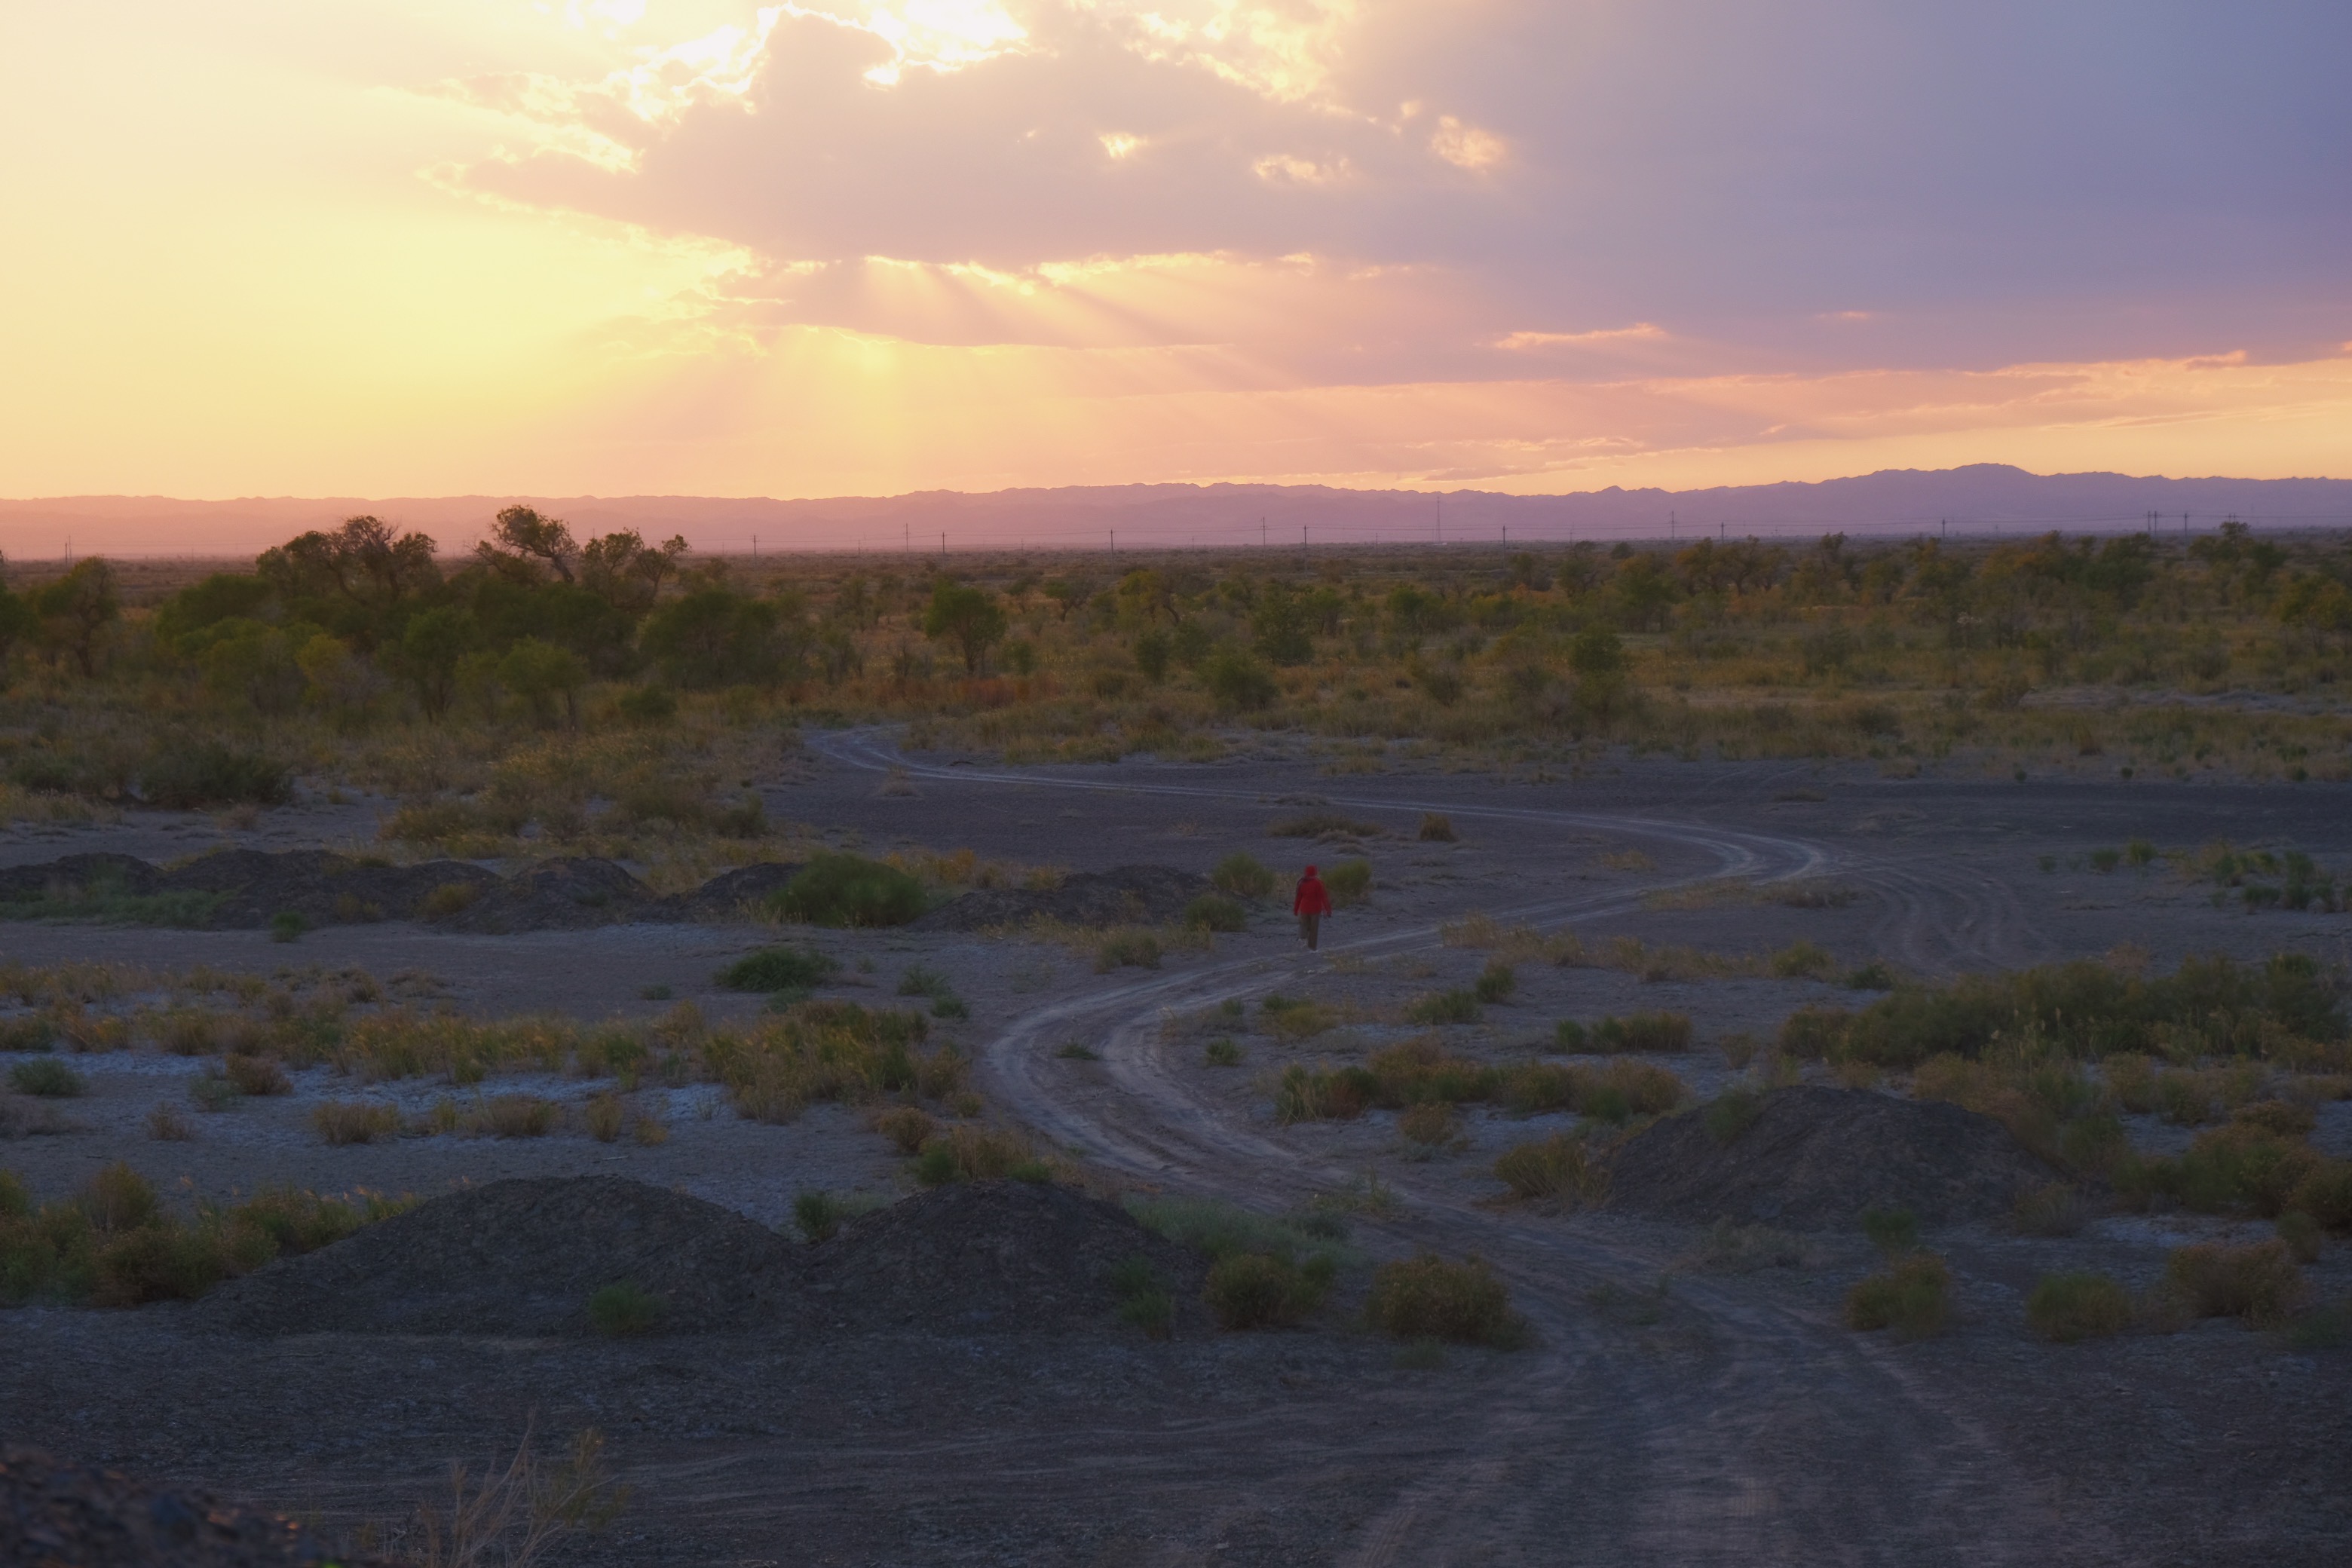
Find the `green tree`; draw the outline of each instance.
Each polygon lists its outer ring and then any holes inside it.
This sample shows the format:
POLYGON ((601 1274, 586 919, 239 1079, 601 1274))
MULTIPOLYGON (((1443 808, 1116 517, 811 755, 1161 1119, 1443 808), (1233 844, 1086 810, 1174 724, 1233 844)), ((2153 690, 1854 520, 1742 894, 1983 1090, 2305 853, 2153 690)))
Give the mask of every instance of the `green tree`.
POLYGON ((642 616, 656 605, 663 584, 677 573, 689 547, 683 536, 675 536, 658 546, 647 546, 635 530, 612 532, 591 541, 581 550, 580 580, 583 586, 626 615, 642 616))
POLYGON ((429 718, 438 721, 446 713, 456 689, 459 667, 477 640, 477 626, 471 614, 461 607, 443 605, 423 611, 409 619, 400 642, 400 662, 404 675, 416 690, 420 704, 429 718))
POLYGON ((577 697, 589 674, 583 662, 570 649, 537 637, 526 637, 512 644, 499 660, 497 676, 501 684, 529 706, 536 721, 543 725, 553 722, 559 704, 567 725, 578 725, 577 697))
POLYGON ((961 655, 968 675, 977 675, 991 647, 1003 637, 1008 628, 1007 616, 994 597, 984 589, 941 581, 935 584, 921 626, 927 637, 954 644, 961 655))
POLYGON ((283 630, 249 618, 236 617, 206 630, 219 633, 197 658, 208 689, 223 699, 243 701, 259 714, 278 717, 298 708, 308 682, 297 658, 297 643, 283 630))
POLYGON ((76 563, 62 578, 39 589, 31 598, 42 637, 53 654, 70 655, 85 677, 95 676, 100 647, 107 629, 119 618, 121 607, 115 575, 109 562, 94 555, 76 563))
POLYGON ((767 684, 778 679, 787 654, 781 638, 778 605, 751 597, 713 581, 662 606, 647 618, 640 635, 640 646, 673 684, 694 689, 708 689, 737 683, 767 684))
POLYGON ((1305 664, 1314 656, 1307 608, 1297 595, 1285 583, 1277 581, 1265 584, 1252 616, 1252 628, 1257 651, 1276 666, 1288 667, 1305 664))
POLYGON ((1152 683, 1157 684, 1165 681, 1172 656, 1172 640, 1166 633, 1157 630, 1144 632, 1136 639, 1132 654, 1138 669, 1152 683))
POLYGON ((30 603, 9 588, 5 580, 5 560, 0 558, 0 679, 4 679, 6 660, 17 644, 38 631, 38 618, 30 603))
POLYGON ((477 557, 496 571, 526 581, 539 581, 541 563, 566 584, 575 582, 572 563, 580 552, 567 526, 562 520, 546 516, 525 505, 511 505, 500 510, 493 522, 490 538, 477 544, 477 557))
POLYGON ((1224 647, 1210 657, 1202 668, 1202 680, 1220 710, 1230 712, 1257 710, 1271 705, 1278 694, 1278 688, 1272 675, 1252 656, 1239 647, 1224 647))

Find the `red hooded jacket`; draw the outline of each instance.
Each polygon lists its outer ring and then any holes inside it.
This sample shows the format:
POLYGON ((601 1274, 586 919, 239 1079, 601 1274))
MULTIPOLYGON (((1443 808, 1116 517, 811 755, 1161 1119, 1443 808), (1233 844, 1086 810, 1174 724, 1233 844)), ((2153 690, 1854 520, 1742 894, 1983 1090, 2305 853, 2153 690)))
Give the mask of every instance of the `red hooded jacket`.
POLYGON ((1333 911, 1328 890, 1318 876, 1317 867, 1309 865, 1298 883, 1294 901, 1294 915, 1328 915, 1333 911))

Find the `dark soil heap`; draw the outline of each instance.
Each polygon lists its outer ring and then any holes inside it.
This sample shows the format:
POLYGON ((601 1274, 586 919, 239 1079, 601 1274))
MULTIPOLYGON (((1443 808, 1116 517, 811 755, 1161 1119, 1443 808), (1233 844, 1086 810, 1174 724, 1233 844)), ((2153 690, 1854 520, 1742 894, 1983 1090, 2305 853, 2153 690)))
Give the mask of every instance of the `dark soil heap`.
POLYGON ((1865 1208, 1907 1209, 1925 1226, 1948 1225, 2007 1213, 2020 1193, 2056 1179, 2058 1173, 2024 1149, 1999 1121, 1946 1102, 1902 1100, 1864 1090, 1804 1086, 1780 1090, 1766 1098, 1759 1117, 1727 1144, 1718 1142, 1697 1110, 1661 1121, 1627 1142, 1613 1156, 1611 1205, 1620 1211, 1671 1221, 1706 1223, 1723 1219, 1798 1229, 1821 1229, 1853 1224, 1865 1208))
POLYGON ((1070 874, 1055 889, 1042 890, 994 889, 972 891, 921 917, 909 929, 920 931, 968 931, 1025 924, 1039 919, 1073 925, 1097 927, 1170 921, 1181 917, 1187 904, 1211 889, 1206 878, 1166 866, 1125 866, 1104 872, 1070 874))
POLYGON ((268 1335, 319 1331, 545 1335, 589 1332, 588 1300, 602 1287, 627 1281, 662 1300, 661 1330, 691 1332, 738 1329, 781 1315, 797 1290, 799 1260, 786 1238, 723 1206, 623 1177, 504 1180, 434 1200, 309 1255, 281 1259, 221 1289, 191 1310, 200 1319, 223 1329, 268 1335))
POLYGON ((11 1447, 0 1452, 0 1568, 288 1568, 332 1561, 352 1568, 368 1568, 374 1561, 328 1553, 290 1520, 226 1507, 205 1493, 166 1490, 138 1482, 117 1472, 58 1462, 37 1451, 11 1447))
POLYGON ((1204 1258, 1149 1231, 1119 1206, 1055 1184, 1000 1182, 947 1185, 864 1216, 815 1251, 806 1310, 811 1328, 920 1327, 952 1332, 1059 1331, 1110 1323, 1120 1298, 1108 1277, 1122 1261, 1145 1258, 1174 1300, 1180 1332, 1206 1321, 1198 1300, 1205 1276, 1204 1258))

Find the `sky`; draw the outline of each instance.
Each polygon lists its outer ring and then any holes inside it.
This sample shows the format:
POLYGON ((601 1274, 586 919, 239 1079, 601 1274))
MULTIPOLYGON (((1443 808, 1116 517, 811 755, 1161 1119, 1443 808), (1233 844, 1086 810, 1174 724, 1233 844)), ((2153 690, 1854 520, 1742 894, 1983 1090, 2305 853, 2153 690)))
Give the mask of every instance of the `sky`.
POLYGON ((1683 488, 2002 461, 2042 471, 2352 478, 2352 9, 2338 0, 1975 0, 1962 6, 1837 0, 858 0, 775 6, 719 0, 79 0, 0 9, 0 495, 879 494, 1036 485, 1234 480, 1556 493, 1621 484, 1683 488))

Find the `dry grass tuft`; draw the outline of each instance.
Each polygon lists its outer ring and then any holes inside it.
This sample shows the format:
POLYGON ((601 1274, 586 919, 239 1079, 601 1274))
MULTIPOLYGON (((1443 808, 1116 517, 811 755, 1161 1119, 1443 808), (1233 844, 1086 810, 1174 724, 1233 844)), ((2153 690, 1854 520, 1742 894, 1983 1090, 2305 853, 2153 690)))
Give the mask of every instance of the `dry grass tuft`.
POLYGON ((333 1147, 370 1143, 397 1136, 402 1125, 398 1110, 388 1102, 362 1100, 331 1100, 315 1107, 310 1119, 314 1129, 322 1142, 333 1147))

